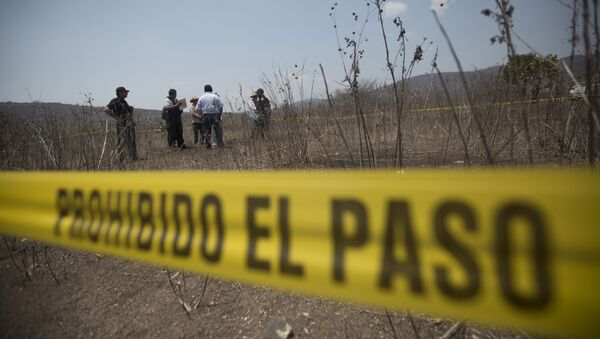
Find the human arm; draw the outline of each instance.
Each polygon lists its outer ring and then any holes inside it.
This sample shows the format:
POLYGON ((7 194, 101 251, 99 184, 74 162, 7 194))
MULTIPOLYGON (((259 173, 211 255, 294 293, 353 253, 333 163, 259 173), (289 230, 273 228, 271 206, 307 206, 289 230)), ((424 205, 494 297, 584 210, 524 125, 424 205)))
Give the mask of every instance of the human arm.
POLYGON ((258 118, 256 110, 256 107, 253 100, 251 98, 247 103, 247 108, 246 115, 250 118, 254 120, 257 120, 258 118))
POLYGON ((173 105, 169 98, 165 98, 163 106, 163 109, 169 111, 174 109, 179 108, 179 102, 177 102, 174 104, 173 105))
MULTIPOLYGON (((115 120, 119 122, 124 120, 125 119, 119 116, 118 116, 116 112, 118 111, 118 106, 116 106, 120 104, 118 100, 114 99, 109 102, 109 103, 103 110, 106 114, 115 120)), ((132 112, 133 108, 131 108, 132 112)))
POLYGON ((196 113, 200 115, 201 116, 203 116, 204 112, 203 113, 201 101, 200 102, 199 100, 195 106, 196 113))
POLYGON ((117 118, 113 111, 109 107, 105 107, 103 110, 105 113, 114 119, 116 119, 117 118))
POLYGON ((222 114, 223 112, 224 105, 220 98, 217 97, 217 102, 218 110, 219 114, 222 114))
POLYGON ((203 117, 203 114, 199 112, 195 106, 193 104, 189 106, 189 110, 192 115, 200 119, 204 118, 203 117))

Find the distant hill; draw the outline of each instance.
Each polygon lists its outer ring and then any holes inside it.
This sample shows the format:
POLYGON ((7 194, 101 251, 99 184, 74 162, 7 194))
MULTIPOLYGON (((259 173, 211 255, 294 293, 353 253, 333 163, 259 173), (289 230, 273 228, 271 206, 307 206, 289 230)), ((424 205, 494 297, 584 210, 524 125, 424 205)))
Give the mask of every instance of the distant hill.
POLYGON ((302 110, 311 107, 319 106, 321 104, 327 100, 325 99, 311 98, 313 99, 306 99, 299 101, 294 102, 293 105, 294 109, 302 110))
MULTIPOLYGON (((42 119, 50 115, 54 116, 58 118, 70 120, 78 118, 104 119, 106 114, 102 111, 103 107, 91 107, 83 105, 76 105, 57 103, 48 103, 38 102, 26 103, 0 102, 0 114, 16 114, 26 119, 42 119)), ((440 88, 441 84, 437 75, 431 73, 415 76, 409 79, 409 87, 414 90, 420 90, 425 91, 433 81, 434 88, 440 88)), ((483 78, 496 76, 500 71, 501 66, 493 66, 479 70, 464 72, 466 80, 470 82, 479 77, 483 78)), ((461 94, 462 90, 462 85, 459 72, 443 72, 442 76, 448 87, 455 94, 461 94)), ((160 119, 162 113, 158 110, 140 109, 136 109, 136 115, 138 119, 160 119)), ((305 99, 305 100, 294 102, 292 107, 299 109, 317 106, 325 102, 325 99, 305 99)), ((574 57, 572 69, 576 76, 581 76, 585 71, 585 57, 578 55, 574 57)), ((559 59, 569 64, 569 57, 559 59)), ((387 90, 391 90, 391 85, 389 85, 387 90)))
MULTIPOLYGON (((414 76, 409 79, 409 85, 411 89, 426 90, 433 80, 433 87, 440 87, 441 85, 439 78, 436 74, 427 73, 422 75, 414 76)), ((467 82, 470 82, 477 77, 484 77, 482 78, 498 75, 501 69, 501 66, 494 66, 474 71, 469 71, 463 72, 467 82)), ((458 88, 462 88, 462 83, 459 72, 443 72, 442 75, 448 88, 453 89, 458 88)), ((573 64, 571 68, 573 72, 576 76, 581 76, 585 71, 585 57, 581 55, 574 56, 573 64)), ((561 62, 564 61, 569 65, 571 61, 569 57, 559 59, 561 62)))
MULTIPOLYGON (((58 103, 33 102, 29 103, 0 102, 0 114, 14 114, 26 119, 44 119, 45 117, 52 116, 60 119, 73 120, 78 118, 99 119, 103 120, 106 115, 103 111, 103 107, 93 107, 82 105, 77 105, 58 103)), ((156 118, 160 119, 162 113, 158 110, 138 109, 136 107, 135 111, 137 116, 142 119, 149 118, 156 118)))

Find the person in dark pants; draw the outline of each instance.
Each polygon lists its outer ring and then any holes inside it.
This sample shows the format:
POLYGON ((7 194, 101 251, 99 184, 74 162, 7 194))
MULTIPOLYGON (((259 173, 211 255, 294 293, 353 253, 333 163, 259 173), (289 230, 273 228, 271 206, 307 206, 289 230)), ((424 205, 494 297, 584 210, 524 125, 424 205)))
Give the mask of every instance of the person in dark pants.
MULTIPOLYGON (((223 110, 221 109, 219 113, 218 112, 217 117, 214 124, 213 123, 213 128, 215 135, 217 139, 217 142, 220 147, 224 147, 223 138, 223 110)), ((219 94, 215 92, 214 94, 218 97, 220 98, 219 94)))
POLYGON ((104 111, 117 122, 117 131, 118 141, 116 153, 122 163, 125 163, 125 154, 127 154, 131 160, 138 160, 135 132, 135 124, 133 118, 133 114, 134 108, 128 104, 125 98, 127 98, 129 90, 121 86, 116 89, 116 98, 112 99, 105 108, 104 111))
POLYGON ((173 148, 183 149, 187 147, 184 143, 181 116, 183 111, 181 110, 182 102, 176 99, 177 93, 175 89, 170 89, 168 93, 169 95, 165 98, 163 108, 163 116, 165 119, 167 124, 168 140, 168 145, 173 148))
POLYGON ((212 148, 211 132, 214 127, 219 147, 223 147, 222 133, 220 121, 220 117, 223 111, 224 106, 220 98, 216 95, 212 93, 213 90, 211 85, 205 85, 204 88, 205 94, 200 97, 196 108, 199 113, 203 115, 203 128, 207 150, 212 148))
POLYGON ((264 91, 262 88, 258 88, 254 94, 256 94, 251 99, 253 103, 256 110, 257 119, 255 123, 255 128, 253 131, 253 138, 257 134, 264 139, 269 129, 270 122, 271 108, 270 100, 264 95, 264 91))

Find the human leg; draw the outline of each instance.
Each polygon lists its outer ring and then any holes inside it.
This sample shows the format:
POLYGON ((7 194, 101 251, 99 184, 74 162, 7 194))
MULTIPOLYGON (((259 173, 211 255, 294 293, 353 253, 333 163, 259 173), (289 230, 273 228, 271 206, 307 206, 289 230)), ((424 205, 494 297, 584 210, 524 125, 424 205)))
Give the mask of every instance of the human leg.
POLYGON ((211 135, 212 128, 214 123, 214 118, 213 114, 205 114, 203 118, 203 126, 204 138, 206 146, 209 150, 212 146, 211 135))
POLYGON ((168 144, 171 147, 176 147, 177 145, 177 121, 176 117, 172 115, 168 115, 167 122, 168 144))
POLYGON ((133 121, 129 121, 127 124, 125 132, 126 143, 129 156, 131 160, 136 160, 138 159, 137 150, 136 140, 135 129, 135 125, 133 121))
POLYGON ((204 140, 202 140, 202 124, 200 123, 194 123, 192 124, 193 128, 194 140, 194 144, 197 144, 199 140, 199 136, 200 138, 200 143, 203 143, 204 140))
POLYGON ((176 143, 177 147, 183 147, 184 145, 183 132, 181 117, 179 114, 175 119, 175 128, 174 128, 176 143))

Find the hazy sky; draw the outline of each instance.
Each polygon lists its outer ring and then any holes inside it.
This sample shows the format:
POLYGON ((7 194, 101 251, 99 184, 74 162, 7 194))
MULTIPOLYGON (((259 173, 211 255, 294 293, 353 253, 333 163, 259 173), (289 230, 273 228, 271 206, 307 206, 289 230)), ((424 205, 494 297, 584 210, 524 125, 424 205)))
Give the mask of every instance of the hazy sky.
MULTIPOLYGON (((340 89, 344 75, 330 9, 336 1, 314 0, 223 0, 219 1, 85 0, 0 0, 0 101, 26 102, 34 100, 75 104, 84 102, 84 93, 91 93, 95 105, 104 106, 114 95, 115 87, 122 85, 131 90, 128 100, 132 106, 154 109, 160 108, 169 88, 177 89, 181 98, 202 94, 204 84, 209 83, 233 106, 239 99, 240 84, 246 97, 253 88, 262 86, 263 75, 275 82, 275 72, 289 75, 297 94, 302 83, 305 96, 309 96, 314 82, 313 96, 322 97, 322 81, 318 63, 323 65, 331 87, 340 89), (297 80, 291 75, 303 67, 305 73, 297 80)), ((385 21, 393 56, 398 52, 397 30, 391 20, 398 15, 405 24, 408 40, 409 60, 416 45, 427 38, 424 60, 415 68, 414 75, 428 73, 435 50, 439 45, 438 65, 443 71, 455 71, 456 67, 431 13, 431 7, 440 9, 438 13, 453 42, 465 69, 483 68, 505 62, 505 45, 490 45, 490 38, 498 32, 496 23, 479 13, 485 8, 495 9, 494 0, 387 0, 385 21)), ((513 0, 515 31, 536 50, 544 54, 553 53, 561 57, 570 53, 568 28, 571 12, 556 0, 513 0)), ((366 39, 361 46, 365 51, 361 64, 361 79, 382 82, 390 80, 385 67, 385 52, 378 23, 373 12, 363 34, 366 39)), ((373 8, 361 0, 338 0, 335 15, 339 39, 359 33, 369 10, 373 8), (359 16, 354 20, 353 11, 359 16)), ((518 42, 516 51, 523 53, 530 51, 518 42)))

